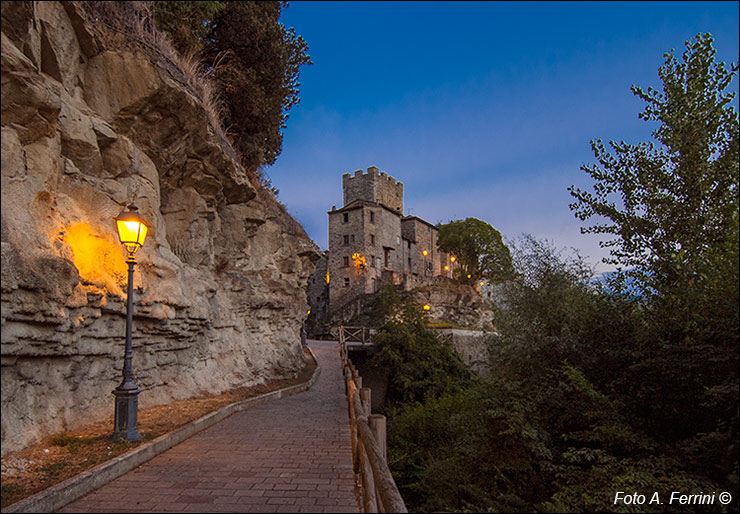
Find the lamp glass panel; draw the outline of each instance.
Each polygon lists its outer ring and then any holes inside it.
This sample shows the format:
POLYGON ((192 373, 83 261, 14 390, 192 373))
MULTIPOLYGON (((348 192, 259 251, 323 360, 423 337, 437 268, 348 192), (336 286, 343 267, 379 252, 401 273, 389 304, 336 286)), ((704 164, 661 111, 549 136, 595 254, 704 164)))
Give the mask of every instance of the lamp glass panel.
POLYGON ((147 226, 142 222, 135 220, 116 219, 118 233, 122 244, 126 245, 130 245, 134 244, 139 246, 143 245, 147 232, 147 226))

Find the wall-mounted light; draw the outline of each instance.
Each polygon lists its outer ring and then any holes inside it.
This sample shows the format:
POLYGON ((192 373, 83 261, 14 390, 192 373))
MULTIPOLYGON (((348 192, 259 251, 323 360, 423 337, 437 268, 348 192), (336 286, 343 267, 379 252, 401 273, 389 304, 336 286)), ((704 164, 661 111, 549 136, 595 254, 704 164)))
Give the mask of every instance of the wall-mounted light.
POLYGON ((430 306, 429 304, 425 304, 423 307, 424 312, 425 311, 429 311, 431 307, 430 306))
POLYGON ((365 257, 359 254, 360 253, 355 253, 351 256, 353 260, 360 270, 365 270, 366 268, 366 262, 365 257))
POLYGON ((450 261, 454 263, 456 259, 456 257, 454 256, 450 256, 450 261))
POLYGON ((426 250, 422 250, 424 251, 422 252, 424 256, 427 256, 428 255, 428 251, 425 249, 426 250))

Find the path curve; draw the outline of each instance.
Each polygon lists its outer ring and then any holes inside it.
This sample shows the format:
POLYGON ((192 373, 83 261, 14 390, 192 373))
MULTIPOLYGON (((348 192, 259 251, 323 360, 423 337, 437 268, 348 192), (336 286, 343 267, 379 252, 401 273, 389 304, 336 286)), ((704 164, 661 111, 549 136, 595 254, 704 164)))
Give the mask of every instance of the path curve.
POLYGON ((238 412, 138 467, 88 495, 62 508, 59 512, 359 512, 352 465, 350 433, 337 342, 308 341, 322 369, 318 380, 308 391, 238 412))

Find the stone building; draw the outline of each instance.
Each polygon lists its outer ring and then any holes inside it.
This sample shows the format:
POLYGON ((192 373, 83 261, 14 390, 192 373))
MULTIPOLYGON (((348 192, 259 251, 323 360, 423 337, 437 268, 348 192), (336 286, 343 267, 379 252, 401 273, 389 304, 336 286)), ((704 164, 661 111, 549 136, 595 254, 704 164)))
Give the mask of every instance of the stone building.
MULTIPOLYGON (((435 276, 451 276, 448 254, 441 253, 436 249, 438 230, 436 226, 416 216, 403 216, 403 184, 371 165, 366 173, 362 170, 343 174, 342 178, 344 206, 337 209, 334 205, 328 213, 328 246, 326 274, 329 306, 328 312, 332 312, 359 296, 378 291, 382 283, 400 284, 409 289, 416 287, 435 276)), ((321 295, 314 293, 313 297, 309 294, 312 309, 322 313, 321 295)))

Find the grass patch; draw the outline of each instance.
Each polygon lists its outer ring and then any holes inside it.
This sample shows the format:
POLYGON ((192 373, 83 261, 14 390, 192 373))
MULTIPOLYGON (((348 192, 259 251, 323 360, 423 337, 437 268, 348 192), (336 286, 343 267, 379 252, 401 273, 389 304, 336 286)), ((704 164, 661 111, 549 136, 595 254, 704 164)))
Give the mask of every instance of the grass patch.
POLYGON ((3 508, 29 495, 26 489, 16 484, 4 484, 0 486, 0 506, 3 508))

